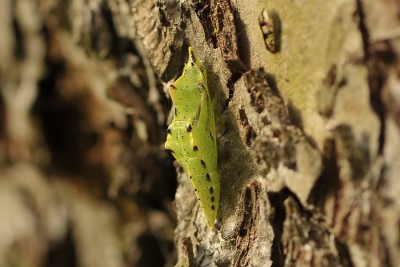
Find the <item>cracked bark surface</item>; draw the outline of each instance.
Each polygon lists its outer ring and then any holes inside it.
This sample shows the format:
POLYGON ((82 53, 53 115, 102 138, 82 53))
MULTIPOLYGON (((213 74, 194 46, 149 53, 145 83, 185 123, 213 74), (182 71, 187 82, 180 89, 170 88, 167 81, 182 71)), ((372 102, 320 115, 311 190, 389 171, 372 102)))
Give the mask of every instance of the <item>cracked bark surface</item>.
POLYGON ((399 83, 400 23, 398 17, 400 6, 396 0, 312 1, 280 1, 150 0, 64 1, 0 0, 0 196, 0 266, 343 266, 399 266, 400 176, 400 99, 399 83), (186 174, 163 148, 166 126, 171 120, 169 97, 166 92, 167 85, 180 75, 189 44, 208 71, 208 82, 216 116, 221 184, 221 203, 215 232, 208 228, 186 174))

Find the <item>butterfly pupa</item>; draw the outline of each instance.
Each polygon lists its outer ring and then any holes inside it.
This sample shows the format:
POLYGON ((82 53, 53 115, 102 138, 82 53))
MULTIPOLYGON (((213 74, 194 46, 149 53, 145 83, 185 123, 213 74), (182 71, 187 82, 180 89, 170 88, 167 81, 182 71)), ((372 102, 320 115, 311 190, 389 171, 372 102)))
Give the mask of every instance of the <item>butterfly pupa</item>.
POLYGON ((182 75, 170 86, 169 91, 175 110, 174 118, 168 128, 165 148, 171 152, 180 165, 184 168, 188 175, 206 218, 208 226, 213 229, 218 212, 220 196, 220 176, 218 170, 218 164, 215 120, 213 108, 208 89, 206 69, 202 65, 196 58, 192 48, 189 46, 189 58, 184 68, 182 75))

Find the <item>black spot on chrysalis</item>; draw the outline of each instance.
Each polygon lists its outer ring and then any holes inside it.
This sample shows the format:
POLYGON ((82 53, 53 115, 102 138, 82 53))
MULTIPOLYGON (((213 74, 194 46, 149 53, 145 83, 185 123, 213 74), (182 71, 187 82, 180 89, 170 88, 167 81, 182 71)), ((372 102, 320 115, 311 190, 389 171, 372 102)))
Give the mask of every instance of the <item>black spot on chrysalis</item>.
POLYGON ((201 164, 203 167, 204 169, 206 167, 206 163, 201 159, 201 164))
POLYGON ((167 133, 170 134, 171 134, 172 130, 171 132, 171 129, 167 129, 167 133))
POLYGON ((211 198, 211 202, 214 202, 215 199, 213 195, 211 198))
POLYGON ((186 128, 187 132, 191 132, 192 130, 192 126, 190 125, 186 128))
POLYGON ((214 193, 213 187, 210 187, 209 191, 211 195, 212 194, 214 193))
POLYGON ((175 90, 178 89, 172 84, 171 83, 170 87, 175 90))
POLYGON ((206 174, 206 179, 207 181, 211 181, 209 173, 206 174))
POLYGON ((215 206, 213 204, 211 207, 211 210, 215 210, 215 206))
POLYGON ((198 147, 197 146, 193 146, 193 150, 196 151, 198 151, 198 147))

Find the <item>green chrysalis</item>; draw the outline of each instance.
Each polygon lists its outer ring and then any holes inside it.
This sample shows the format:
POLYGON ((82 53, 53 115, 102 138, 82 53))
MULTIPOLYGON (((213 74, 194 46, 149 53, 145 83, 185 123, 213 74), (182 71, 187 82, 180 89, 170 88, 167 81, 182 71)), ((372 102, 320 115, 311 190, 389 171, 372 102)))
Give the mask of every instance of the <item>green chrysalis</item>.
POLYGON ((189 58, 187 63, 184 68, 182 76, 175 81, 169 88, 170 95, 175 107, 175 116, 167 131, 167 139, 164 147, 171 152, 181 166, 183 166, 190 178, 195 192, 204 213, 206 217, 208 226, 213 229, 219 206, 220 192, 220 176, 218 172, 216 135, 214 114, 207 84, 206 71, 194 55, 193 49, 189 46, 189 58))

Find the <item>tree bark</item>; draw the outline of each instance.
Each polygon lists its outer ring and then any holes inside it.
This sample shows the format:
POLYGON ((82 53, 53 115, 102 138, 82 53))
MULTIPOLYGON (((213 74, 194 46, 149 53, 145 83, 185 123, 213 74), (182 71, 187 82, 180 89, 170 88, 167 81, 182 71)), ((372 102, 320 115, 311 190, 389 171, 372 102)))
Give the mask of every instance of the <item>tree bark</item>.
POLYGON ((400 25, 398 17, 400 6, 395 0, 316 1, 170 0, 74 0, 64 1, 0 0, 0 174, 0 266, 259 266, 399 266, 400 182, 400 100, 399 81, 400 25), (215 230, 209 229, 186 173, 165 150, 166 127, 171 120, 171 101, 167 92, 168 85, 181 74, 189 44, 206 68, 216 119, 221 195, 220 207, 215 230))

